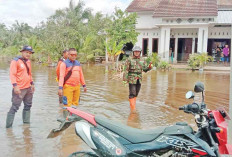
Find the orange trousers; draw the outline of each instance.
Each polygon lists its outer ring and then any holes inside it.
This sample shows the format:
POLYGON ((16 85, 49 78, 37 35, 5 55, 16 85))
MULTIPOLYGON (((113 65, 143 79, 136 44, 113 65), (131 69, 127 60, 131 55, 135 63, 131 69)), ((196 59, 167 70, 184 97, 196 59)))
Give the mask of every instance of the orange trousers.
POLYGON ((73 105, 76 106, 79 104, 80 94, 80 85, 76 86, 67 85, 65 84, 63 88, 63 96, 67 97, 67 105, 64 105, 70 107, 73 105))

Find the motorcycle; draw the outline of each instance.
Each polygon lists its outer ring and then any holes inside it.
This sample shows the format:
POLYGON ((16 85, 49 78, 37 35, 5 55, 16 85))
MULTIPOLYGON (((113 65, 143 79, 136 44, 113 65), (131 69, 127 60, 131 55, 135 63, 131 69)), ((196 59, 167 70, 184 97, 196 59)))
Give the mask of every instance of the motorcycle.
POLYGON ((196 82, 194 89, 194 92, 190 91, 186 93, 186 99, 194 99, 194 93, 202 93, 202 101, 199 103, 194 102, 180 107, 179 110, 182 110, 186 113, 194 115, 198 130, 199 131, 194 131, 186 122, 178 122, 174 125, 163 127, 159 127, 149 130, 142 130, 130 127, 107 119, 97 115, 95 116, 77 109, 68 106, 67 109, 70 113, 66 121, 60 126, 65 126, 64 129, 69 128, 63 124, 67 124, 69 127, 72 122, 75 122, 75 132, 94 152, 76 152, 71 154, 70 157, 77 156, 102 157, 116 156, 127 157, 159 157, 157 156, 166 157, 200 157, 204 156, 211 157, 221 156, 223 154, 232 155, 232 145, 227 143, 227 127, 228 127, 226 119, 230 120, 228 115, 224 109, 212 110, 207 109, 204 100, 204 84, 200 82, 196 82))

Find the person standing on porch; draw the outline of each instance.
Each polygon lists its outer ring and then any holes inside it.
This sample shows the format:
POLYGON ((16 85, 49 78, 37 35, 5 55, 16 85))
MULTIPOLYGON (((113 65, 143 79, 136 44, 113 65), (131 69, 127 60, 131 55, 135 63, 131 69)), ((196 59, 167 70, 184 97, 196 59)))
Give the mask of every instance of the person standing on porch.
MULTIPOLYGON (((77 56, 77 52, 75 48, 70 48, 69 51, 69 57, 65 61, 61 63, 60 69, 59 86, 58 94, 59 96, 63 96, 63 101, 64 107, 70 107, 73 105, 78 107, 80 95, 80 85, 82 85, 85 93, 87 90, 85 82, 84 77, 82 70, 82 68, 79 61, 76 60, 77 56)), ((63 112, 63 117, 66 118, 68 114, 68 111, 64 109, 63 112)))
POLYGON ((13 59, 11 62, 10 67, 10 79, 13 86, 12 95, 12 105, 7 115, 6 122, 6 128, 11 128, 14 120, 15 114, 18 110, 23 100, 24 106, 24 107, 22 115, 23 123, 30 123, 30 115, 31 111, 30 110, 32 106, 32 100, 35 89, 32 77, 31 68, 31 63, 29 59, 34 52, 31 46, 24 46, 22 50, 20 51, 22 55, 13 59))
POLYGON ((142 73, 143 71, 146 72, 152 69, 152 63, 147 63, 146 61, 142 61, 140 57, 141 53, 141 49, 139 46, 135 46, 132 50, 133 54, 133 56, 128 58, 125 63, 124 69, 124 73, 123 78, 124 83, 129 83, 129 99, 131 112, 135 112, 136 110, 136 99, 139 93, 141 87, 142 79, 142 73))
POLYGON ((228 45, 225 45, 225 47, 223 49, 224 60, 223 60, 225 65, 227 65, 229 62, 229 49, 228 45), (226 62, 226 63, 225 64, 225 62, 226 62))
POLYGON ((172 48, 170 48, 169 53, 169 57, 170 59, 172 65, 173 63, 174 53, 172 48))
POLYGON ((222 54, 221 49, 218 45, 216 48, 216 60, 218 64, 219 64, 222 54))

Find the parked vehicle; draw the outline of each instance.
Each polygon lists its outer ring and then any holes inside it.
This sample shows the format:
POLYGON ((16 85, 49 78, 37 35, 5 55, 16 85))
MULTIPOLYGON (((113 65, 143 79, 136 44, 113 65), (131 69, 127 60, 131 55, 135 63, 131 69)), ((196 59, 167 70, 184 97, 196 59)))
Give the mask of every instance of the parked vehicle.
POLYGON ((94 153, 88 152, 75 152, 69 156, 84 156, 107 157, 111 156, 140 157, 159 157, 157 156, 166 157, 203 157, 201 156, 214 157, 219 156, 222 154, 228 154, 232 155, 232 145, 227 144, 227 124, 226 119, 229 119, 228 115, 225 110, 221 109, 217 110, 208 110, 204 101, 204 86, 201 82, 197 82, 194 88, 195 92, 190 91, 186 93, 186 98, 190 99, 194 98, 194 92, 202 94, 202 102, 198 103, 194 102, 180 107, 179 110, 182 110, 186 113, 194 115, 196 123, 198 127, 198 131, 194 131, 186 122, 178 122, 174 125, 163 127, 159 127, 149 130, 142 130, 130 127, 107 119, 97 115, 95 116, 85 112, 69 107, 67 109, 71 114, 76 116, 70 116, 69 122, 74 122, 76 117, 81 117, 83 120, 75 122, 75 127, 76 134, 92 149, 94 153))

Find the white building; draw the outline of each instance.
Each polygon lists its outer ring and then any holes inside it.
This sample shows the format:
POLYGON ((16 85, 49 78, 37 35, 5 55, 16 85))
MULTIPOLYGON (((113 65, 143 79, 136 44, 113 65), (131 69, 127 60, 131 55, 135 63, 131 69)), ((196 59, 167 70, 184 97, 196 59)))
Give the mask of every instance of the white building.
POLYGON ((143 55, 149 55, 153 52, 157 52, 162 59, 168 61, 170 56, 170 51, 174 52, 174 62, 181 61, 185 61, 189 58, 189 54, 196 53, 208 52, 211 56, 214 48, 218 46, 222 47, 227 43, 231 49, 231 39, 232 33, 231 29, 232 19, 232 0, 133 0, 126 10, 129 12, 136 12, 138 16, 136 27, 136 31, 140 33, 136 44, 142 47, 143 55))

